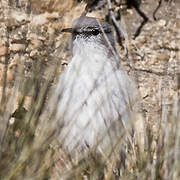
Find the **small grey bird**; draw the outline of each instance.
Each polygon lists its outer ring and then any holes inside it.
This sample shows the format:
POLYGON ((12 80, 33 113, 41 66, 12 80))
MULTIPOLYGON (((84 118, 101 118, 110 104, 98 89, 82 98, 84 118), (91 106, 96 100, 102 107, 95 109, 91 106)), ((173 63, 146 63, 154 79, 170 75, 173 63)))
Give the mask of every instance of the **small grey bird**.
POLYGON ((60 139, 71 152, 75 148, 77 149, 87 147, 92 147, 98 143, 99 143, 99 147, 106 146, 119 135, 124 124, 126 125, 130 117, 132 103, 134 99, 132 82, 128 76, 119 66, 119 64, 114 41, 113 32, 109 24, 105 22, 100 22, 95 18, 84 16, 82 16, 73 21, 72 28, 62 30, 64 31, 72 33, 71 45, 72 49, 72 57, 68 65, 65 70, 60 76, 55 93, 56 101, 58 101, 57 114, 61 128, 60 133, 60 139))

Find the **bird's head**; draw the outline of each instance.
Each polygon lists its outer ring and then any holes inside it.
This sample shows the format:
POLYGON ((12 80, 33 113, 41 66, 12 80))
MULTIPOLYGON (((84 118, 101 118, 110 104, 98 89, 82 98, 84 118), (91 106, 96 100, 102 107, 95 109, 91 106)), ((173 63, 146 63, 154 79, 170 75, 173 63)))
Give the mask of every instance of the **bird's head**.
POLYGON ((97 19, 92 17, 82 16, 73 21, 72 26, 72 28, 63 29, 62 32, 68 32, 72 33, 72 49, 75 41, 82 40, 86 42, 93 42, 104 46, 112 54, 116 52, 115 43, 112 29, 110 25, 106 22, 100 21, 97 19))

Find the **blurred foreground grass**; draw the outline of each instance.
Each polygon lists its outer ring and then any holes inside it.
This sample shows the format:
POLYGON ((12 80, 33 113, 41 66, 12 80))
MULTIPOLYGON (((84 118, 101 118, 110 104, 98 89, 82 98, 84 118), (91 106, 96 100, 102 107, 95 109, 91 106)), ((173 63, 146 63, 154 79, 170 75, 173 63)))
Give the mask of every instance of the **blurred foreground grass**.
MULTIPOLYGON (((128 179, 169 179, 180 180, 180 118, 178 100, 178 93, 174 99, 174 104, 170 107, 162 104, 161 119, 155 119, 157 132, 155 134, 153 127, 147 122, 144 123, 144 140, 143 144, 139 142, 138 132, 135 132, 129 143, 126 132, 124 133, 116 146, 120 148, 112 150, 108 155, 97 153, 95 149, 89 149, 89 153, 72 155, 62 149, 60 143, 56 139, 60 130, 57 125, 55 119, 55 110, 51 111, 48 108, 50 87, 56 75, 56 66, 51 66, 46 73, 47 77, 45 82, 42 78, 42 62, 37 62, 31 79, 24 80, 23 76, 17 76, 13 87, 10 93, 6 96, 6 83, 4 83, 4 92, 1 97, 0 116, 0 133, 1 137, 0 156, 0 179, 48 179, 128 179), (21 88, 21 98, 15 111, 12 112, 16 97, 19 91, 21 88), (28 110, 23 106, 29 93, 31 93, 31 98, 28 110)), ((135 118, 132 122, 136 122, 135 118)))

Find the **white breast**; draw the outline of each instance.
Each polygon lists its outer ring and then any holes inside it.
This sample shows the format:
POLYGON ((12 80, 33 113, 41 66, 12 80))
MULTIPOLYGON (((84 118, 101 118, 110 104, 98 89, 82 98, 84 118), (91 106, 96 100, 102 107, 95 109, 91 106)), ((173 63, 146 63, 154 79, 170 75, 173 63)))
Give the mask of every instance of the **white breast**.
POLYGON ((124 124, 128 119, 128 113, 129 111, 132 92, 129 77, 121 70, 117 69, 117 63, 115 59, 109 59, 107 54, 105 53, 103 45, 102 47, 92 42, 86 42, 78 40, 74 42, 73 56, 69 64, 60 77, 56 91, 56 95, 60 95, 57 112, 57 116, 62 124, 64 125, 59 136, 64 140, 64 144, 71 150, 76 146, 82 146, 85 144, 92 146, 105 135, 108 128, 110 128, 113 123, 115 123, 115 129, 111 130, 112 135, 120 131, 120 125, 119 121, 121 116, 124 124))

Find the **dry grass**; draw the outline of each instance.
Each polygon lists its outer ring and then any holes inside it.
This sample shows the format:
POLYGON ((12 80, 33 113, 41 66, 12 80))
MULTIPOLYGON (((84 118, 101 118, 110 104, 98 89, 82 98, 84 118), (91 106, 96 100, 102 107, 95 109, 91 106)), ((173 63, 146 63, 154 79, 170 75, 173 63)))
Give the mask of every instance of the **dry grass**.
MULTIPOLYGON (((138 131, 140 123, 132 124, 132 126, 136 126, 134 134, 130 137, 126 130, 122 134, 115 147, 108 150, 108 154, 97 153, 96 148, 90 149, 88 153, 82 154, 70 154, 62 148, 62 144, 57 139, 60 129, 58 129, 55 119, 56 110, 49 109, 47 105, 50 95, 50 88, 55 80, 57 71, 57 65, 53 65, 45 69, 43 68, 43 61, 37 61, 34 66, 31 78, 27 79, 23 73, 23 65, 21 64, 16 67, 19 73, 15 77, 14 86, 9 90, 7 83, 7 74, 8 70, 7 66, 9 58, 7 54, 3 74, 1 91, 0 114, 0 179, 4 180, 38 179, 38 180, 55 179, 75 179, 79 180, 84 179, 93 179, 115 180, 119 179, 128 180, 134 179, 145 180, 151 179, 174 180, 180 179, 180 126, 180 117, 179 96, 178 92, 174 96, 174 100, 172 105, 167 105, 162 101, 160 115, 158 119, 152 117, 154 125, 144 119, 143 120, 143 142, 140 141, 138 131), (45 70, 46 76, 46 80, 43 79, 42 75, 45 70), (28 108, 25 107, 28 99, 28 108)), ((135 115, 132 122, 138 122, 139 118, 135 115)))
MULTIPOLYGON (((0 179, 79 179, 120 179, 173 179, 175 180, 180 178, 180 171, 179 167, 180 159, 180 153, 179 149, 180 145, 180 116, 177 110, 180 107, 175 103, 170 114, 168 111, 164 104, 161 119, 156 119, 157 123, 157 131, 155 134, 151 125, 145 122, 145 131, 144 129, 145 143, 142 149, 142 143, 138 143, 136 132, 130 143, 127 139, 126 131, 124 132, 115 148, 107 155, 97 153, 95 149, 90 149, 88 154, 76 155, 72 155, 60 148, 60 144, 56 139, 58 132, 54 118, 54 113, 50 114, 46 106, 45 101, 47 97, 50 84, 53 76, 50 76, 48 81, 44 84, 40 86, 41 82, 41 78, 37 78, 40 72, 36 71, 34 75, 33 83, 31 84, 31 88, 34 89, 32 99, 30 104, 30 108, 27 111, 23 106, 27 91, 25 87, 22 100, 17 109, 12 115, 10 112, 12 100, 15 94, 13 93, 8 97, 4 97, 5 101, 1 101, 0 117, 1 121, 0 129, 1 127, 0 179)), ((22 85, 22 78, 13 90, 17 94, 17 87, 22 85)), ((28 86, 29 81, 24 83, 24 87, 28 86)))

